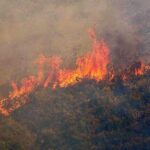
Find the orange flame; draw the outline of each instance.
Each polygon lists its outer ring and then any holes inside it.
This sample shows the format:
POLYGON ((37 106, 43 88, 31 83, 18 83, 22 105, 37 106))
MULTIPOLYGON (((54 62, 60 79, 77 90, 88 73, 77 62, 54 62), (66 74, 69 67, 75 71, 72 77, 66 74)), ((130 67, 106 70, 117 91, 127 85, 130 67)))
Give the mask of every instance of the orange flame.
MULTIPOLYGON (((36 76, 29 76, 22 80, 20 84, 18 85, 14 82, 12 82, 11 87, 12 85, 12 90, 9 94, 7 98, 0 100, 0 113, 6 116, 8 116, 10 113, 19 108, 23 105, 27 103, 28 100, 25 97, 23 100, 22 96, 26 96, 31 93, 39 86, 46 88, 50 86, 54 89, 59 86, 60 87, 66 87, 70 85, 73 85, 77 83, 81 80, 85 78, 92 79, 96 80, 97 82, 104 79, 107 76, 109 76, 109 81, 113 80, 115 76, 114 69, 112 72, 108 72, 107 67, 109 63, 109 49, 105 42, 103 41, 99 41, 97 40, 95 32, 91 29, 88 31, 93 43, 92 51, 88 53, 81 57, 77 58, 76 63, 76 67, 73 69, 61 69, 60 67, 62 60, 58 57, 47 57, 43 55, 39 55, 41 56, 35 62, 38 66, 38 71, 36 76), (49 71, 45 71, 45 67, 47 70, 49 71)), ((145 70, 150 68, 141 63, 139 66, 134 69, 134 74, 138 76, 139 75, 143 75, 145 70)), ((122 76, 122 80, 126 80, 127 78, 127 74, 123 72, 122 76)))
POLYGON ((141 76, 145 74, 145 72, 149 70, 150 69, 148 65, 147 67, 145 64, 140 61, 138 62, 137 62, 128 68, 123 72, 121 74, 121 79, 124 81, 128 80, 130 77, 130 75, 141 76))
POLYGON ((145 68, 146 67, 142 62, 139 67, 135 69, 135 75, 138 76, 143 75, 144 74, 145 68))
POLYGON ((47 58, 43 55, 40 55, 40 56, 36 62, 35 62, 38 66, 38 70, 37 79, 38 83, 42 83, 44 78, 44 66, 46 59, 47 58))
POLYGON ((56 77, 57 77, 56 74, 58 72, 61 61, 62 60, 58 57, 50 57, 52 58, 47 58, 47 62, 49 67, 48 77, 47 78, 44 82, 44 87, 47 88, 51 82, 57 80, 56 77))
POLYGON ((43 55, 40 56, 36 62, 38 66, 38 71, 37 76, 30 76, 22 80, 20 86, 19 86, 14 82, 12 82, 12 90, 9 94, 8 98, 2 101, 1 99, 0 111, 2 114, 7 115, 14 110, 22 106, 22 104, 27 103, 25 102, 20 102, 21 104, 16 103, 10 108, 5 109, 5 104, 6 106, 7 102, 12 100, 14 101, 24 95, 27 95, 34 91, 34 89, 38 86, 42 86, 46 88, 46 87, 51 86, 54 90, 57 86, 64 87, 75 84, 76 83, 81 79, 85 78, 94 79, 97 81, 99 81, 106 77, 107 71, 107 66, 109 62, 109 50, 105 42, 103 41, 99 42, 96 38, 96 36, 95 32, 91 29, 87 32, 89 32, 90 36, 93 41, 93 47, 92 51, 85 55, 77 59, 76 64, 76 68, 71 70, 64 69, 60 69, 61 59, 58 57, 46 57, 43 55), (45 65, 48 66, 48 74, 46 77, 45 74, 44 69, 45 65))
POLYGON ((13 99, 21 96, 32 92, 34 89, 37 83, 37 81, 35 77, 34 76, 30 76, 27 78, 23 79, 21 83, 21 87, 19 89, 16 84, 17 83, 12 82, 12 86, 13 90, 14 91, 10 92, 9 97, 11 99, 13 99))
POLYGON ((89 79, 96 79, 94 80, 99 81, 103 79, 104 79, 107 73, 107 66, 109 62, 109 57, 108 59, 109 54, 109 50, 104 42, 98 42, 95 38, 94 40, 93 48, 92 52, 89 53, 82 57, 77 59, 76 64, 77 65, 76 69, 72 70, 60 70, 58 74, 58 83, 60 87, 65 87, 71 84, 74 84, 78 82, 78 79, 88 78, 89 79))

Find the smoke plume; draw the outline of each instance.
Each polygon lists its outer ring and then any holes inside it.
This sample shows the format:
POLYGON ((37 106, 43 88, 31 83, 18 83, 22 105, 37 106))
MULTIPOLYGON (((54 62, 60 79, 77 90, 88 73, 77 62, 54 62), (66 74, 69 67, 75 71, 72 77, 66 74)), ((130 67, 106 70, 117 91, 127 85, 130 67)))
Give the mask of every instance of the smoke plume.
POLYGON ((137 59, 141 56, 148 60, 149 52, 149 29, 148 19, 150 10, 149 6, 150 2, 149 0, 122 0, 124 1, 116 0, 58 0, 25 0, 27 1, 19 0, 12 1, 10 0, 1 0, 0 3, 0 68, 1 72, 0 77, 0 85, 11 81, 10 80, 18 80, 30 72, 35 73, 33 61, 42 53, 46 55, 57 55, 62 57, 66 65, 74 63, 75 57, 81 55, 90 49, 91 43, 86 32, 88 28, 92 26, 96 31, 98 37, 104 39, 108 44, 111 50, 111 58, 113 66, 117 68, 120 67, 120 68, 124 67, 137 59))

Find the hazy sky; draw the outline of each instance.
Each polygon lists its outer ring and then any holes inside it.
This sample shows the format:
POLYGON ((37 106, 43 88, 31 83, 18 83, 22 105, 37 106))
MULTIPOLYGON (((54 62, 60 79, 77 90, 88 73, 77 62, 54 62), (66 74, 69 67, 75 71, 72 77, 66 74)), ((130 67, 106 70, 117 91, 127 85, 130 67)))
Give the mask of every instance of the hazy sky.
MULTIPOLYGON (((0 83, 14 79, 18 76, 23 76, 23 74, 31 71, 34 66, 30 63, 41 53, 48 55, 61 55, 67 62, 73 59, 73 49, 77 50, 79 56, 84 52, 89 50, 91 44, 86 32, 87 28, 91 26, 95 26, 99 38, 106 38, 112 50, 112 60, 119 61, 116 58, 124 55, 123 62, 131 58, 126 56, 130 52, 132 57, 137 48, 138 41, 142 39, 137 38, 137 29, 133 22, 137 22, 143 26, 149 26, 149 24, 143 22, 143 20, 133 19, 140 17, 145 18, 144 22, 148 22, 147 17, 150 5, 150 0, 78 0, 0 0, 0 68, 1 72, 0 77, 0 83), (122 46, 119 44, 122 43, 122 46), (114 52, 117 51, 117 54, 114 52)), ((143 35, 142 38, 149 37, 149 30, 148 31, 142 31, 143 35)), ((148 44, 146 40, 145 45, 145 51, 149 51, 147 47, 148 44)))

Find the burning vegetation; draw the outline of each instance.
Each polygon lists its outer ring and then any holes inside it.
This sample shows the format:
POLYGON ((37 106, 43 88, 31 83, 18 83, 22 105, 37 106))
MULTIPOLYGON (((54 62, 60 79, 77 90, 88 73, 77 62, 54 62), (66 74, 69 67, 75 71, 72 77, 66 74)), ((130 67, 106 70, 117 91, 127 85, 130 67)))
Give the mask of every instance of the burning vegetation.
POLYGON ((0 150, 150 150, 150 47, 150 29, 150 0, 35 0, 15 0, 10 2, 10 0, 0 0, 0 68, 1 72, 0 77, 0 150), (88 37, 85 31, 92 23, 93 27, 88 30, 88 37))
POLYGON ((86 79, 91 80, 95 80, 97 83, 103 80, 108 80, 109 84, 118 78, 120 79, 120 82, 126 82, 126 80, 131 80, 133 76, 140 76, 145 75, 148 71, 149 73, 150 66, 146 66, 143 62, 138 62, 130 66, 119 74, 115 74, 115 70, 111 69, 110 71, 107 66, 111 63, 109 55, 110 51, 108 46, 105 41, 99 41, 97 40, 95 32, 91 29, 89 29, 89 34, 93 42, 93 46, 91 52, 90 52, 76 59, 76 67, 72 69, 67 69, 63 68, 62 70, 61 65, 62 61, 60 57, 54 56, 56 57, 47 57, 43 55, 39 55, 41 56, 35 62, 38 66, 38 71, 36 76, 32 75, 29 76, 25 78, 18 84, 13 81, 12 81, 11 85, 12 87, 12 91, 10 91, 8 97, 1 99, 0 104, 0 113, 6 116, 10 115, 10 113, 24 105, 29 101, 28 95, 32 93, 34 91, 39 87, 47 88, 50 87, 54 90, 58 88, 66 88, 66 87, 74 85, 86 79))

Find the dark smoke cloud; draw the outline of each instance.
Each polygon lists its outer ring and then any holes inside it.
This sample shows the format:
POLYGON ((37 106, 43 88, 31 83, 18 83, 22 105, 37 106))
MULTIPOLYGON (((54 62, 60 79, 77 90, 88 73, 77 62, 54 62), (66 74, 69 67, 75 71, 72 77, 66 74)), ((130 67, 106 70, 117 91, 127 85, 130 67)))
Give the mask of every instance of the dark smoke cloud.
POLYGON ((0 83, 7 82, 12 79, 21 78, 30 72, 34 72, 32 62, 41 53, 48 55, 60 55, 67 62, 74 59, 74 51, 77 51, 77 55, 80 55, 90 49, 91 43, 87 35, 86 31, 89 26, 94 26, 99 38, 103 38, 107 40, 111 49, 111 56, 113 63, 124 67, 126 63, 129 63, 139 56, 139 49, 143 48, 143 52, 149 52, 148 41, 149 34, 145 31, 149 26, 147 17, 150 4, 149 0, 110 0, 39 0, 1 0, 0 3, 0 68, 1 72, 0 77, 0 83), (137 19, 141 17, 141 22, 137 19), (142 34, 142 39, 138 36, 142 34), (138 30, 140 25, 141 29, 140 31, 138 30), (145 30, 143 32, 143 25, 145 30), (142 18, 146 18, 143 21, 142 18))

